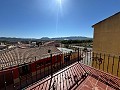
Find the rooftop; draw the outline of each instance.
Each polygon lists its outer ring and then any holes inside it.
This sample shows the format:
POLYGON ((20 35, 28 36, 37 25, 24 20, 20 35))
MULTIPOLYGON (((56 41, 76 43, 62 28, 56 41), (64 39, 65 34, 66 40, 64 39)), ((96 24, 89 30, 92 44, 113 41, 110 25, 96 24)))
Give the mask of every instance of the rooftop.
POLYGON ((33 61, 36 56, 36 60, 38 60, 42 59, 46 57, 50 57, 49 52, 48 54, 48 50, 51 50, 50 54, 51 53, 53 53, 53 55, 57 53, 61 53, 61 51, 54 46, 42 46, 40 47, 36 47, 32 48, 28 47, 24 48, 16 48, 10 49, 3 51, 0 52, 0 68, 7 68, 13 66, 19 65, 24 63, 28 63, 33 61))

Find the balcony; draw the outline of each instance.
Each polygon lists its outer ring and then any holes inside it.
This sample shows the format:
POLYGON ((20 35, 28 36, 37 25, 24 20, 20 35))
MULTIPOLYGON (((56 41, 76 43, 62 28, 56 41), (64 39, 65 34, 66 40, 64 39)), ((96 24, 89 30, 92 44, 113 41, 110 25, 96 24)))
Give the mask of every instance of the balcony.
MULTIPOLYGON (((17 67, 12 67, 8 69, 5 69, 1 67, 2 69, 0 74, 2 78, 1 79, 1 85, 0 89, 3 90, 19 90, 23 89, 30 90, 43 90, 41 89, 48 90, 120 90, 120 77, 119 79, 120 73, 120 68, 119 66, 120 60, 119 56, 113 56, 102 54, 95 53, 91 51, 87 52, 82 50, 83 49, 75 49, 75 52, 64 53, 54 54, 49 54, 49 58, 47 54, 47 59, 44 59, 39 61, 34 58, 35 60, 30 61, 21 65, 15 66, 17 67), (17 76, 18 76, 18 78, 14 78, 17 76), (7 76, 8 74, 9 76, 9 77, 7 76)), ((4 65, 6 64, 4 63, 3 63, 4 65)))
POLYGON ((103 72, 87 66, 78 62, 77 62, 73 64, 48 77, 43 79, 44 80, 41 80, 36 83, 35 83, 27 88, 25 89, 28 90, 119 90, 120 88, 120 80, 118 78, 103 72))

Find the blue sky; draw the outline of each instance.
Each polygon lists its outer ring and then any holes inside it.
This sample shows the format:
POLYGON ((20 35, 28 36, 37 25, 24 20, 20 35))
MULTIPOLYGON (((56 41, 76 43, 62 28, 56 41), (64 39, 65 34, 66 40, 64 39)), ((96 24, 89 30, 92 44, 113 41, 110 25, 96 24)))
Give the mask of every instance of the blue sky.
POLYGON ((73 36, 82 36, 93 37, 93 29, 91 26, 96 23, 120 11, 120 0, 4 0, 0 0, 0 37, 16 37, 33 38, 50 37, 54 37, 73 36))

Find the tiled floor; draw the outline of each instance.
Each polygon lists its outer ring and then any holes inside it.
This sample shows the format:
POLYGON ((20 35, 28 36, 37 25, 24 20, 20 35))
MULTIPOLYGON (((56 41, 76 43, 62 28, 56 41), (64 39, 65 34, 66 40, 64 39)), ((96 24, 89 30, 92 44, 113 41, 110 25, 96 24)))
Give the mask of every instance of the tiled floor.
MULTIPOLYGON (((33 84, 35 85, 30 86, 27 88, 25 89, 28 90, 116 90, 102 82, 97 78, 95 78, 92 76, 88 74, 86 74, 86 73, 83 69, 79 63, 76 63, 58 72, 51 77, 46 77, 48 78, 41 80, 43 81, 38 81, 40 82, 33 84)), ((97 73, 97 74, 99 73, 95 72, 93 73, 97 73)))
POLYGON ((78 90, 116 90, 107 85, 94 78, 90 76, 89 76, 80 84, 82 85, 80 85, 75 89, 78 90))

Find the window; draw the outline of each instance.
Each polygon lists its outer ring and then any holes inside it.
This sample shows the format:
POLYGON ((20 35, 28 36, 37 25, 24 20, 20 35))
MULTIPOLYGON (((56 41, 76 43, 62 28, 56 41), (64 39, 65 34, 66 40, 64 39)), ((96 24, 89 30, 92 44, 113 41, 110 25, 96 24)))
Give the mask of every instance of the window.
POLYGON ((24 65, 20 67, 19 66, 19 70, 20 76, 22 76, 26 75, 30 73, 30 70, 29 65, 24 65))

